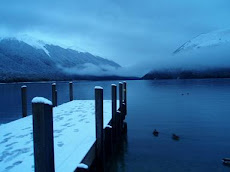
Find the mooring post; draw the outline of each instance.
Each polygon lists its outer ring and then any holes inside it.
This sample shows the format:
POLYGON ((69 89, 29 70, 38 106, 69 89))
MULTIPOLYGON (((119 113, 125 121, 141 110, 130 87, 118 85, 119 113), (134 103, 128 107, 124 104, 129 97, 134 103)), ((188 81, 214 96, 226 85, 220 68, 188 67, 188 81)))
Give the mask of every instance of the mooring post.
POLYGON ((57 94, 57 90, 55 90, 55 99, 56 107, 58 105, 58 101, 57 96, 58 92, 57 94))
POLYGON ((120 111, 122 111, 123 97, 123 83, 121 82, 119 82, 119 107, 120 111))
POLYGON ((33 138, 34 152, 35 172, 53 172, 55 171, 54 162, 54 150, 53 129, 53 117, 52 102, 44 98, 39 97, 35 97, 32 101, 33 126, 33 138))
POLYGON ((76 170, 73 172, 89 172, 89 167, 85 164, 80 164, 80 166, 78 166, 76 170))
POLYGON ((112 97, 111 95, 112 99, 112 135, 113 139, 116 139, 117 135, 116 131, 117 123, 117 114, 116 116, 117 108, 117 86, 114 84, 111 85, 112 89, 112 97))
POLYGON ((121 111, 117 111, 116 115, 117 117, 117 128, 116 126, 117 130, 117 139, 119 140, 120 139, 120 135, 122 132, 122 126, 123 120, 122 119, 122 115, 121 111))
POLYGON ((124 122, 124 126, 123 133, 127 133, 127 122, 124 122))
POLYGON ((27 86, 22 86, 21 89, 21 95, 22 109, 22 117, 26 117, 27 115, 27 86))
POLYGON ((104 138, 103 121, 103 88, 101 87, 95 87, 95 106, 96 130, 96 157, 97 171, 104 171, 104 147, 103 142, 104 138))
POLYGON ((124 110, 125 116, 127 113, 127 84, 124 80, 123 84, 124 98, 124 103, 125 105, 124 110))
POLYGON ((107 160, 110 159, 112 156, 113 151, 112 144, 112 126, 109 125, 108 124, 104 130, 104 144, 103 142, 104 146, 105 158, 103 158, 107 160))
POLYGON ((73 101, 73 82, 69 82, 69 93, 70 101, 73 101))
POLYGON ((52 86, 52 102, 54 107, 57 106, 56 93, 56 83, 53 83, 52 86))
POLYGON ((119 121, 118 124, 119 134, 123 133, 122 132, 123 126, 124 115, 125 117, 123 102, 123 98, 124 90, 123 83, 121 82, 119 82, 119 103, 120 105, 118 113, 117 111, 118 121, 119 121))

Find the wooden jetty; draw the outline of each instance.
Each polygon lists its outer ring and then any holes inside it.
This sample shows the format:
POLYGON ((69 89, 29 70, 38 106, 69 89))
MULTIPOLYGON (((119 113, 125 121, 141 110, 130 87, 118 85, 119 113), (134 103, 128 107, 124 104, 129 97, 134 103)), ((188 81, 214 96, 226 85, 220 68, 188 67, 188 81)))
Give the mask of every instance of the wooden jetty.
MULTIPOLYGON (((126 82, 119 83, 119 102, 117 99, 117 86, 113 84, 111 87, 111 92, 112 100, 103 100, 103 88, 99 87, 95 87, 95 100, 74 100, 73 89, 72 81, 69 85, 69 90, 70 102, 61 105, 56 107, 52 105, 57 105, 57 95, 56 84, 52 85, 53 98, 52 99, 53 103, 43 98, 33 98, 32 105, 33 116, 26 116, 26 106, 22 106, 23 118, 0 126, 0 153, 0 171, 19 171, 23 169, 23 171, 49 172, 60 171, 75 171, 79 172, 84 171, 105 171, 106 161, 116 153, 116 146, 120 139, 121 134, 125 131, 125 125, 124 120, 127 113, 127 95, 126 82), (119 108, 116 107, 119 103, 119 108)), ((26 86, 22 87, 22 105, 25 105, 26 95, 26 86)))

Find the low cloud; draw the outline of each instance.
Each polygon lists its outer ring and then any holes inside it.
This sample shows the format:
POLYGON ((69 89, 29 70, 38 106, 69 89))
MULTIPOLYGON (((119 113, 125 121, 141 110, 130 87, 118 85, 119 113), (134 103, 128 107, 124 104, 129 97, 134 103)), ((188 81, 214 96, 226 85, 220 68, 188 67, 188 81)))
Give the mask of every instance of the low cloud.
POLYGON ((163 59, 153 64, 153 70, 176 69, 174 68, 185 69, 192 69, 205 70, 209 68, 230 68, 230 53, 229 51, 230 47, 230 43, 225 43, 227 44, 221 45, 208 47, 204 47, 200 49, 186 51, 173 55, 173 54, 167 57, 167 61, 163 59))
POLYGON ((230 44, 220 45, 222 46, 209 47, 205 47, 201 49, 194 50, 182 52, 175 55, 172 54, 167 56, 167 58, 161 59, 156 59, 153 61, 146 61, 138 64, 124 66, 119 68, 116 68, 108 65, 98 66, 90 63, 84 64, 80 69, 79 67, 67 68, 61 66, 57 66, 64 72, 70 74, 88 75, 95 76, 125 76, 142 77, 147 73, 152 70, 160 70, 178 69, 204 70, 212 68, 230 68, 230 55, 229 51, 230 47, 230 44))
POLYGON ((97 66, 93 64, 89 63, 85 63, 87 64, 81 65, 83 66, 79 68, 79 67, 66 68, 64 67, 59 65, 58 68, 62 70, 64 73, 74 75, 81 75, 100 76, 115 76, 134 77, 141 77, 152 69, 152 67, 150 64, 148 68, 147 65, 148 64, 135 65, 123 67, 116 68, 108 65, 103 65, 97 66))

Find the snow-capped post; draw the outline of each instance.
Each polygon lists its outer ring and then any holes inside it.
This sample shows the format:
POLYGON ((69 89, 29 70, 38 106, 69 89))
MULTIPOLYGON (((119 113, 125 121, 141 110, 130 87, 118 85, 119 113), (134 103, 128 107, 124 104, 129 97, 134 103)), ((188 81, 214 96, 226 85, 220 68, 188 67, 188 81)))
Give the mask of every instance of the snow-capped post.
POLYGON ((122 110, 123 96, 123 83, 121 82, 119 82, 119 108, 121 112, 122 110))
POLYGON ((34 157, 35 168, 35 172, 53 172, 55 171, 54 162, 54 149, 53 128, 53 113, 52 102, 44 98, 40 97, 35 97, 32 101, 33 126, 34 157))
POLYGON ((56 83, 53 83, 52 86, 52 102, 54 107, 57 106, 56 93, 56 83))
POLYGON ((117 108, 117 86, 114 84, 112 84, 111 88, 112 86, 112 136, 114 140, 117 136, 116 130, 117 124, 117 114, 116 116, 117 108))
POLYGON ((22 86, 21 89, 21 94, 22 108, 22 117, 26 117, 27 115, 27 86, 22 86))
POLYGON ((124 80, 123 84, 124 96, 124 103, 125 105, 124 110, 125 116, 127 113, 127 84, 124 80))
POLYGON ((103 121, 103 88, 101 87, 95 87, 95 106, 96 130, 96 161, 97 171, 104 171, 104 147, 103 142, 104 138, 103 121))
POLYGON ((73 101, 73 82, 69 82, 69 93, 70 101, 73 101))

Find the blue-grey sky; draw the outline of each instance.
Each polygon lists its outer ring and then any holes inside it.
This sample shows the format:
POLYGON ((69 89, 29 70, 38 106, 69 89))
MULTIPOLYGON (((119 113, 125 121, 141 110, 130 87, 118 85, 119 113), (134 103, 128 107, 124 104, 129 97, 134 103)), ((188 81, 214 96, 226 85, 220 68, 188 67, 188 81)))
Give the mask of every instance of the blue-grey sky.
POLYGON ((221 29, 230 27, 230 0, 95 0, 67 0, 63 1, 51 0, 40 1, 22 0, 3 0, 0 6, 0 32, 8 34, 17 34, 25 33, 41 39, 56 43, 61 43, 85 51, 113 60, 124 66, 133 65, 140 63, 150 64, 160 59, 165 58, 186 41, 202 33, 209 32, 213 30, 221 29))

